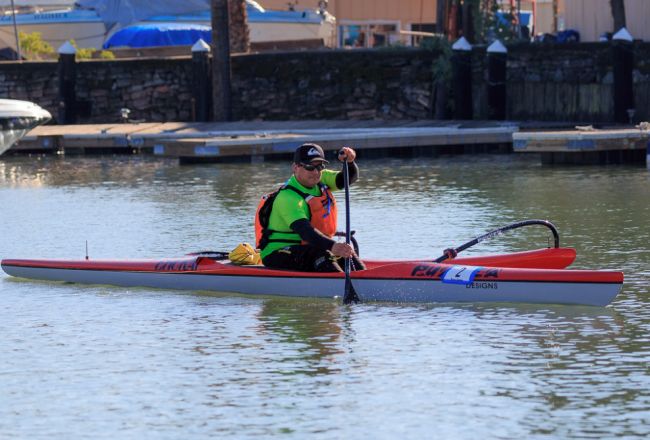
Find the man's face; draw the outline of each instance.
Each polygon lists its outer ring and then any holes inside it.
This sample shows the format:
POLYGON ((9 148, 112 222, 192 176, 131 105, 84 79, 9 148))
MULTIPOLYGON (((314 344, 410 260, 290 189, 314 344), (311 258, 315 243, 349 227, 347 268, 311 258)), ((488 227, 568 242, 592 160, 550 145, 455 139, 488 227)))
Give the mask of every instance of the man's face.
POLYGON ((311 188, 317 185, 321 178, 321 171, 324 165, 321 161, 315 161, 308 164, 293 164, 293 172, 297 179, 299 183, 307 188, 311 188))

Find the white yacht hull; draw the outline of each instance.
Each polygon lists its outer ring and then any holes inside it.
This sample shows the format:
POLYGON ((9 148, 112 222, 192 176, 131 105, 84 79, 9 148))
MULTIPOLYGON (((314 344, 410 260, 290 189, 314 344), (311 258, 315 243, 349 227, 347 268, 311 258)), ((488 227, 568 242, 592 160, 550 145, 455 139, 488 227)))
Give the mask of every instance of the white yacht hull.
POLYGON ((7 99, 0 99, 0 155, 9 149, 16 142, 26 135, 30 130, 39 125, 46 123, 51 117, 50 113, 32 102, 7 99))

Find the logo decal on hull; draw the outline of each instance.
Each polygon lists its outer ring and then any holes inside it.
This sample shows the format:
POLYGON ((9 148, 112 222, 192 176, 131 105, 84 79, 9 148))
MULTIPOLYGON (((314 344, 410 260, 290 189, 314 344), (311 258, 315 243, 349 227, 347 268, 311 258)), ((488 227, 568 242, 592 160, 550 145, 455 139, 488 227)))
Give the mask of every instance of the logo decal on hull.
POLYGON ((188 271, 195 271, 197 268, 197 264, 195 260, 191 261, 165 261, 157 263, 154 268, 155 271, 171 272, 188 271))
POLYGON ((473 282, 466 285, 466 288, 471 289, 498 289, 498 283, 496 282, 473 282))
POLYGON ((474 266, 462 266, 458 265, 450 268, 447 266, 437 265, 421 264, 414 267, 411 272, 411 277, 417 277, 442 278, 443 282, 455 282, 448 279, 455 280, 457 284, 470 284, 480 271, 481 278, 491 278, 498 279, 501 269, 495 268, 486 268, 474 266), (461 282, 465 279, 470 281, 461 282))
POLYGON ((469 266, 452 266, 443 274, 441 278, 443 283, 456 284, 466 285, 472 283, 476 275, 483 267, 469 266))

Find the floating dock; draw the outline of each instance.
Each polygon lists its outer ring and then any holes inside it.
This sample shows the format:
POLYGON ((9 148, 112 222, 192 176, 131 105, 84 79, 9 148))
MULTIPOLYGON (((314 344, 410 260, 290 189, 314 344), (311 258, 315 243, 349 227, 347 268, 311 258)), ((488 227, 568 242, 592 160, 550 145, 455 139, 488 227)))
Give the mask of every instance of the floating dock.
POLYGON ((10 154, 33 153, 93 154, 112 153, 140 153, 179 159, 184 162, 207 162, 227 160, 249 160, 255 162, 274 157, 279 158, 289 157, 296 147, 305 142, 317 142, 327 150, 335 150, 347 145, 363 151, 366 157, 374 155, 428 155, 491 151, 540 154, 543 164, 591 164, 645 162, 650 153, 650 124, 644 122, 635 128, 598 129, 590 126, 576 127, 570 123, 563 123, 566 129, 549 131, 548 127, 558 127, 559 123, 519 123, 488 121, 429 121, 260 121, 213 123, 139 123, 45 126, 37 127, 10 150, 10 154))
POLYGON ((136 152, 149 153, 162 157, 172 157, 190 161, 212 161, 224 159, 245 158, 254 161, 262 160, 266 157, 289 155, 301 144, 307 142, 317 142, 327 150, 336 150, 348 144, 359 150, 414 149, 419 155, 425 150, 443 152, 462 152, 468 147, 495 146, 507 151, 512 141, 512 134, 520 129, 516 124, 495 122, 411 121, 402 122, 368 121, 265 121, 260 122, 212 123, 148 123, 47 126, 37 127, 9 151, 14 153, 27 152, 39 153, 56 152, 68 154, 80 153, 125 152, 136 152))
POLYGON ((650 133, 647 128, 619 129, 595 129, 589 125, 580 129, 555 131, 521 132, 513 133, 513 151, 523 153, 540 153, 544 164, 594 164, 643 162, 650 153, 650 133))
POLYGON ((172 138, 144 137, 144 145, 152 146, 154 155, 177 157, 188 159, 203 159, 225 157, 248 156, 253 160, 257 160, 272 156, 292 154, 298 146, 306 142, 316 142, 326 150, 337 150, 346 145, 352 146, 358 150, 367 150, 413 148, 436 150, 440 147, 456 146, 458 150, 466 146, 487 145, 508 145, 511 141, 512 134, 516 127, 469 128, 449 127, 428 128, 423 127, 389 128, 330 129, 324 130, 314 129, 283 131, 255 132, 231 134, 226 132, 214 133, 206 138, 172 138))

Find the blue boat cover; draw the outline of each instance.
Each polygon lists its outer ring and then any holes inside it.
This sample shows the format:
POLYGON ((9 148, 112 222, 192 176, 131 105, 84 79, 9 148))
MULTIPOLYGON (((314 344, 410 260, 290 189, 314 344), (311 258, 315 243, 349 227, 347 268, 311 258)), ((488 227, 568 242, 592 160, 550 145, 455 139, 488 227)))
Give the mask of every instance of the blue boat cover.
POLYGON ((104 50, 117 47, 125 47, 138 48, 162 46, 183 46, 194 45, 199 39, 203 39, 207 43, 211 43, 211 27, 197 24, 187 23, 149 23, 145 24, 129 26, 113 34, 103 45, 104 50))
MULTIPOLYGON (((118 24, 124 27, 134 23, 143 21, 168 22, 191 22, 204 21, 210 24, 210 0, 77 0, 83 11, 91 10, 96 12, 109 29, 118 24)), ((323 19, 322 15, 313 10, 295 11, 266 10, 253 0, 246 0, 248 19, 249 23, 262 22, 318 23, 323 19)))

